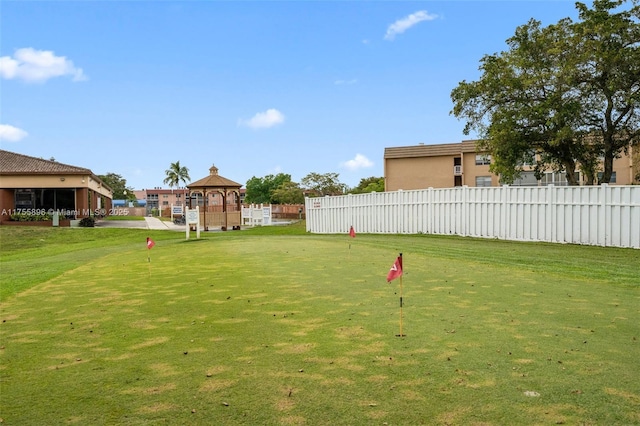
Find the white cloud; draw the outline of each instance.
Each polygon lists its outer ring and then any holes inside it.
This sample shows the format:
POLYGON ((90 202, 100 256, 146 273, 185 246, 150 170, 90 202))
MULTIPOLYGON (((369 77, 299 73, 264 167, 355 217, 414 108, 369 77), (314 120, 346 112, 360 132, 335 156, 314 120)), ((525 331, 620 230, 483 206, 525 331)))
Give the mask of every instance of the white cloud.
POLYGON ((17 142, 28 136, 27 132, 19 128, 9 125, 4 124, 0 124, 0 141, 17 142))
POLYGON ((238 120, 238 125, 240 125, 256 129, 259 128, 269 128, 285 122, 285 116, 281 112, 276 109, 268 109, 267 111, 258 113, 254 115, 251 119, 245 120, 242 119, 238 120))
POLYGON ((361 154, 356 154, 355 158, 347 161, 341 164, 345 168, 352 171, 364 168, 373 167, 374 163, 368 159, 368 158, 361 154))
POLYGON ((43 82, 51 78, 63 76, 71 76, 73 81, 83 81, 88 79, 81 68, 76 68, 72 62, 63 56, 56 56, 53 51, 36 50, 32 48, 22 48, 15 51, 13 58, 9 56, 0 57, 0 77, 7 79, 19 79, 29 82, 43 82))
POLYGON ((428 21, 436 19, 439 15, 430 14, 426 11, 422 10, 409 15, 406 17, 398 20, 389 26, 386 33, 384 37, 385 40, 393 40, 397 34, 403 33, 410 28, 419 23, 423 21, 428 21))
POLYGON ((350 79, 352 80, 337 80, 333 83, 336 85, 350 85, 357 84, 359 80, 355 79, 350 79))

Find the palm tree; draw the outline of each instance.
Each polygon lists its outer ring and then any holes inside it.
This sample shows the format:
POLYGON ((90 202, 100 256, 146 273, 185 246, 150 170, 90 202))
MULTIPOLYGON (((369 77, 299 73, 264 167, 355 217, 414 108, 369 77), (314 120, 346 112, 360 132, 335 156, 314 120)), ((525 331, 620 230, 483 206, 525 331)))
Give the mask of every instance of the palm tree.
POLYGON ((178 187, 181 181, 185 183, 190 180, 189 171, 187 167, 181 166, 179 161, 175 162, 176 163, 171 163, 169 169, 165 170, 166 177, 162 183, 168 184, 172 191, 174 186, 178 187))

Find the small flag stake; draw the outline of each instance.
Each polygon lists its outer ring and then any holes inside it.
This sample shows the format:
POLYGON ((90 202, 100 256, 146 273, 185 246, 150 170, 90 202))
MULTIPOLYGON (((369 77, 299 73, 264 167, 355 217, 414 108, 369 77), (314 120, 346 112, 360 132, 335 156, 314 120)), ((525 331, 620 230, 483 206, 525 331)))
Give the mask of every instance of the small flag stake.
POLYGON ((387 282, 389 283, 396 278, 400 278, 400 332, 395 337, 405 337, 405 334, 403 334, 403 298, 402 291, 403 287, 402 283, 403 267, 403 262, 402 253, 399 253, 399 255, 390 269, 387 276, 387 282))
POLYGON ((147 237, 146 243, 148 251, 148 255, 149 273, 149 279, 151 275, 150 254, 150 250, 155 246, 155 242, 149 237, 147 237))

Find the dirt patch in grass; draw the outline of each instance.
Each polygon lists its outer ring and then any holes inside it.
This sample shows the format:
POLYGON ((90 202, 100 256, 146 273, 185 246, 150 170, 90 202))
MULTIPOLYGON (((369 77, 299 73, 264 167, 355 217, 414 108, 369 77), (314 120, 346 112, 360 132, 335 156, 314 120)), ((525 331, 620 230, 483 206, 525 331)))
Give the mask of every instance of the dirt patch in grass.
POLYGON ((171 365, 167 363, 156 363, 158 364, 153 364, 148 367, 158 376, 161 377, 167 377, 174 376, 180 373, 171 365))
POLYGON ((157 395, 169 391, 175 390, 178 386, 174 383, 167 383, 159 386, 147 387, 142 387, 126 389, 122 391, 122 394, 129 395, 157 395))
POLYGON ((236 384, 238 380, 230 379, 226 379, 222 380, 211 378, 209 378, 200 386, 199 391, 202 392, 217 392, 221 390, 226 389, 236 384))
POLYGON ((315 345, 311 343, 297 344, 280 343, 273 346, 281 348, 276 353, 285 354, 297 354, 306 353, 310 351, 315 345))
POLYGON ((373 410, 366 413, 367 417, 373 420, 377 420, 382 419, 388 416, 390 414, 386 411, 380 410, 373 410))
POLYGON ((168 403, 157 403, 152 405, 139 408, 137 411, 140 414, 151 414, 172 411, 178 408, 176 405, 168 403))
POLYGON ((217 375, 226 372, 230 370, 230 367, 225 366, 221 365, 216 365, 218 366, 213 366, 206 369, 207 376, 212 375, 217 375))
POLYGON ((457 410, 449 410, 437 416, 436 424, 451 425, 458 424, 462 424, 464 419, 470 411, 472 409, 468 407, 464 407, 457 410))
POLYGON ((564 413, 572 413, 575 415, 581 415, 584 410, 577 406, 569 404, 550 404, 542 406, 530 407, 525 409, 526 412, 530 413, 532 418, 536 418, 540 424, 567 424, 568 420, 569 420, 564 413))
POLYGON ((640 406, 640 395, 627 392, 618 389, 612 388, 606 388, 604 389, 607 394, 623 398, 632 403, 638 406, 640 406))
POLYGON ((307 423, 305 418, 302 416, 288 416, 280 418, 280 423, 284 425, 303 425, 307 423))
POLYGON ((148 320, 144 319, 139 320, 128 323, 133 328, 143 330, 152 330, 158 328, 158 326, 153 324, 148 320))
POLYGON ((158 345, 165 343, 169 341, 169 337, 160 336, 159 337, 151 339, 149 339, 143 342, 136 345, 130 347, 129 349, 132 350, 137 350, 158 345))

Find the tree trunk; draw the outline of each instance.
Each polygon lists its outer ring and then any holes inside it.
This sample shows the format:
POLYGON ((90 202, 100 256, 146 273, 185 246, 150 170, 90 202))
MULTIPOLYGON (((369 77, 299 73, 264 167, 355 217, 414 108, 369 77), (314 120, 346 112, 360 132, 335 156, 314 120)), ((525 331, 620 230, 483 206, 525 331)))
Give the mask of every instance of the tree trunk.
POLYGON ((579 183, 576 178, 575 173, 576 166, 575 161, 570 160, 566 160, 564 165, 565 167, 565 175, 569 186, 577 186, 580 184, 579 183))
POLYGON ((601 178, 598 183, 600 184, 605 183, 609 184, 610 183, 613 172, 613 156, 612 156, 610 151, 609 151, 605 153, 604 164, 604 171, 601 178))

